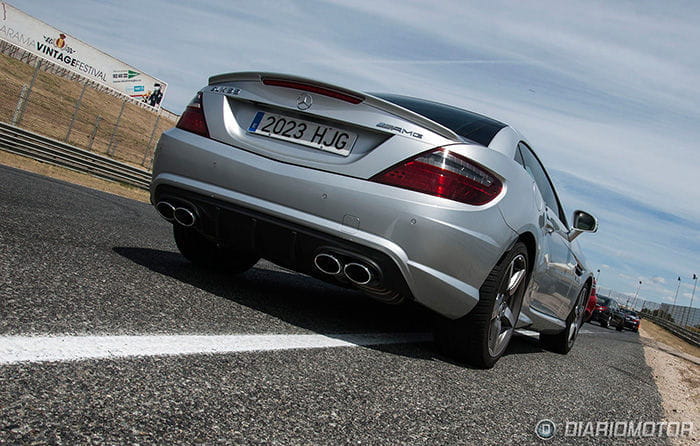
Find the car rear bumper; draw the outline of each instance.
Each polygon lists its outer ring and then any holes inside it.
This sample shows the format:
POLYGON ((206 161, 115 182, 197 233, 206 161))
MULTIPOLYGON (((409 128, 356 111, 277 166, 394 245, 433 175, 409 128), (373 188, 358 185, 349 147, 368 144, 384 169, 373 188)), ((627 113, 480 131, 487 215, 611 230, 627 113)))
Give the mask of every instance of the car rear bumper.
MULTIPOLYGON (((367 181, 271 160, 176 128, 164 133, 159 142, 154 164, 151 198, 154 204, 161 194, 193 194, 216 208, 227 208, 235 214, 253 214, 264 220, 277 222, 281 228, 294 228, 287 233, 309 233, 316 237, 327 237, 339 244, 345 243, 357 250, 368 250, 386 258, 413 298, 418 302, 447 317, 458 318, 468 313, 478 300, 480 286, 516 235, 506 224, 496 205, 475 207, 367 181)), ((306 263, 293 268, 307 273, 310 266, 306 263)), ((269 259, 285 264, 283 259, 269 259)))
POLYGON ((638 330, 640 324, 638 323, 640 322, 626 321, 625 320, 624 327, 625 328, 626 328, 634 330, 638 330))

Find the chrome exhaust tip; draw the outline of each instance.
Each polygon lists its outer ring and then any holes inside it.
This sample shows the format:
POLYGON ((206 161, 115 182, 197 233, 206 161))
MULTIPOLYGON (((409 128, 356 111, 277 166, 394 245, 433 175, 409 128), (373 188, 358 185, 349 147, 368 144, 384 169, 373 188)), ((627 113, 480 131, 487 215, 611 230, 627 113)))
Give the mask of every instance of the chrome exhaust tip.
POLYGON ((368 267, 364 265, 359 263, 352 262, 345 265, 343 271, 346 277, 352 282, 358 285, 367 285, 374 279, 372 271, 368 267))
POLYGON ((156 204, 156 209, 159 213, 161 217, 167 221, 172 222, 174 219, 175 207, 171 204, 165 201, 161 201, 156 204))
POLYGON ((183 226, 188 227, 193 226, 196 220, 195 214, 190 210, 184 207, 180 207, 174 209, 173 215, 176 222, 183 226))
POLYGON ((324 253, 320 253, 314 257, 314 265, 322 272, 326 274, 333 275, 339 274, 342 270, 342 265, 339 259, 334 256, 330 254, 324 253))

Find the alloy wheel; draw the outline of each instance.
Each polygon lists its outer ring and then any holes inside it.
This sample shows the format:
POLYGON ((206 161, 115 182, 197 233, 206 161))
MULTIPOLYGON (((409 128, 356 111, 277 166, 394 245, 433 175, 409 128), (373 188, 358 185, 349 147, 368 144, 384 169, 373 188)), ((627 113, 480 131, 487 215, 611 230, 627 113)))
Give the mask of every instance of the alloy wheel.
POLYGON ((488 339, 488 344, 489 352, 492 356, 496 356, 500 355, 507 345, 514 330, 517 320, 517 314, 520 303, 518 297, 518 291, 525 281, 524 280, 527 274, 527 262, 524 255, 520 254, 515 256, 506 269, 495 300, 489 324, 488 339))

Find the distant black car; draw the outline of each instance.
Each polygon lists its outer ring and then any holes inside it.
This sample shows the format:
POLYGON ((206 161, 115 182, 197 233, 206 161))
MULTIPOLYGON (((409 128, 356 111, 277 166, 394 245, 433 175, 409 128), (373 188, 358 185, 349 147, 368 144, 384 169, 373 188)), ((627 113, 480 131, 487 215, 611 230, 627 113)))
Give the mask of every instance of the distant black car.
POLYGON ((624 317, 624 327, 633 331, 636 332, 638 331, 640 323, 640 319, 639 315, 635 311, 626 309, 622 309, 621 311, 624 317))
POLYGON ((598 295, 596 305, 591 317, 591 321, 597 321, 603 328, 607 328, 609 326, 615 326, 620 332, 623 328, 625 319, 619 304, 614 300, 612 298, 598 295))

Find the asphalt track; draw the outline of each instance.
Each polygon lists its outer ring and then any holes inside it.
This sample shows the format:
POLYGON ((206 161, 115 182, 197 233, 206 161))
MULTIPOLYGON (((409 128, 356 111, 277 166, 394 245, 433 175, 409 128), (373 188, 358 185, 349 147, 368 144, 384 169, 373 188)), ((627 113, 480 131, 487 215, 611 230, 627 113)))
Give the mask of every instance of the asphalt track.
POLYGON ((0 166, 0 443, 73 444, 79 443, 352 444, 666 444, 664 438, 564 438, 561 433, 565 421, 661 421, 660 398, 637 335, 630 332, 619 333, 589 324, 569 356, 543 351, 531 336, 517 336, 494 370, 475 370, 438 355, 429 337, 429 317, 418 307, 391 308, 351 291, 340 289, 262 262, 243 276, 231 277, 192 267, 176 251, 169 226, 146 204, 0 166), (533 434, 537 421, 547 418, 556 422, 559 432, 546 443, 533 434), (10 360, 9 350, 24 352, 21 360, 10 360), (29 343, 19 347, 10 343, 22 339, 29 343))

